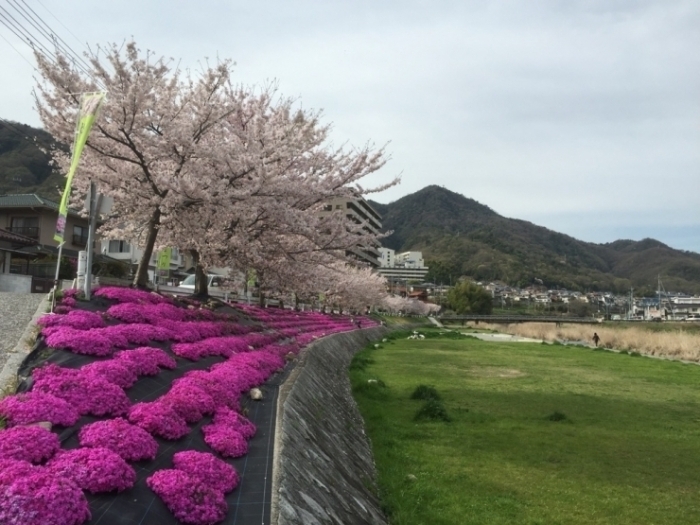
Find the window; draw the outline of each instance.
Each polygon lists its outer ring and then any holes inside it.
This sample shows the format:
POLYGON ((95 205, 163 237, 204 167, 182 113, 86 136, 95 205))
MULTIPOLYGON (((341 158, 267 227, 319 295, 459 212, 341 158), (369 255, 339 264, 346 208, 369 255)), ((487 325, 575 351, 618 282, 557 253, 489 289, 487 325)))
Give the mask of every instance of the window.
POLYGON ((339 204, 335 206, 335 209, 341 209, 344 207, 340 204, 339 204))
POLYGON ((13 217, 11 220, 11 224, 10 231, 22 235, 35 239, 39 239, 39 230, 38 217, 13 217))
POLYGON ((73 235, 72 244, 78 246, 86 246, 88 239, 88 227, 84 226, 73 226, 73 235))
POLYGON ((131 250, 129 243, 125 241, 121 240, 110 240, 109 243, 108 251, 112 253, 129 253, 131 250))

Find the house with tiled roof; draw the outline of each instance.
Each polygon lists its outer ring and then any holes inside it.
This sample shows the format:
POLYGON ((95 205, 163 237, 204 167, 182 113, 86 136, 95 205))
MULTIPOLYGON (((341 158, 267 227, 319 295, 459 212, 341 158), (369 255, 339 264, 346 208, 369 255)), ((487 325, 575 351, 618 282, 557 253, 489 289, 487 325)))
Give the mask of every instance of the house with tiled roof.
MULTIPOLYGON (((59 204, 34 194, 0 195, 0 230, 6 232, 0 236, 5 241, 5 248, 0 255, 0 274, 30 275, 36 278, 53 278, 58 250, 58 244, 53 238, 57 221, 59 204)), ((69 209, 65 233, 65 242, 62 253, 66 258, 77 260, 78 252, 86 249, 88 233, 88 220, 80 215, 77 210, 69 209)))

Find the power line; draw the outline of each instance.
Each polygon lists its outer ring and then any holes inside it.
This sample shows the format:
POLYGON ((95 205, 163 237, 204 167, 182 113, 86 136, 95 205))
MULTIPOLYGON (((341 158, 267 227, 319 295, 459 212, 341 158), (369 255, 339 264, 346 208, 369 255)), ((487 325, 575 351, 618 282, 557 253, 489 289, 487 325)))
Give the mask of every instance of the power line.
POLYGON ((90 67, 83 59, 81 55, 77 53, 54 31, 52 29, 24 0, 20 0, 34 16, 29 15, 26 10, 19 5, 16 0, 9 0, 25 13, 27 13, 26 19, 30 21, 38 19, 38 23, 42 24, 47 30, 43 30, 34 24, 33 24, 38 30, 52 41, 56 47, 62 50, 64 54, 68 54, 75 60, 79 61, 84 72, 90 74, 90 67), (59 40, 63 45, 62 47, 59 43, 59 40), (48 30, 48 35, 45 31, 48 30))
POLYGON ((60 37, 50 27, 37 13, 27 6, 36 18, 32 17, 21 5, 10 3, 16 12, 31 25, 34 30, 29 29, 9 11, 0 4, 0 23, 8 29, 21 40, 48 59, 51 63, 58 64, 57 55, 44 44, 43 40, 49 42, 54 49, 71 60, 75 68, 81 73, 91 78, 100 89, 104 89, 104 85, 90 70, 90 66, 60 37), (38 38, 35 31, 39 33, 38 38))

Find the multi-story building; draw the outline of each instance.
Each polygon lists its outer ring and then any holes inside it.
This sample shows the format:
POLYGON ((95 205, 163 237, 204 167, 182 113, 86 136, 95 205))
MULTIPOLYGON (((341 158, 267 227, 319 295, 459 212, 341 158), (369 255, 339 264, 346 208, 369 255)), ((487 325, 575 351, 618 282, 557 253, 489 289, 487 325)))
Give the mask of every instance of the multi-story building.
POLYGON ((379 259, 380 265, 377 272, 387 278, 388 282, 422 282, 430 269, 424 263, 422 252, 416 251, 409 251, 396 254, 394 250, 388 248, 380 247, 379 249, 380 255, 379 259))
MULTIPOLYGON (((363 229, 369 233, 378 235, 381 231, 381 215, 373 209, 365 199, 361 197, 352 199, 348 198, 336 198, 329 202, 323 209, 322 213, 332 213, 338 210, 344 211, 347 218, 358 224, 363 224, 363 229)), ((349 254, 366 263, 375 268, 380 265, 379 259, 379 241, 371 245, 358 245, 349 251, 349 254)))

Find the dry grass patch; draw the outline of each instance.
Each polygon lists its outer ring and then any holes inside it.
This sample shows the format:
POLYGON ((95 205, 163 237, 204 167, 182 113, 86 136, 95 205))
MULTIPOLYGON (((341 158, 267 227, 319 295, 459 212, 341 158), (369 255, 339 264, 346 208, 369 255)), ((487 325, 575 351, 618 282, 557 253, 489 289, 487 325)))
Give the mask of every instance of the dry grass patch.
POLYGON ((514 335, 544 340, 549 342, 560 341, 582 341, 592 344, 592 336, 595 331, 600 337, 599 346, 612 349, 636 352, 646 355, 690 361, 700 362, 700 334, 687 332, 681 330, 673 331, 655 332, 641 327, 613 327, 609 325, 594 326, 590 325, 564 324, 557 326, 551 323, 528 323, 489 325, 489 328, 514 335))

